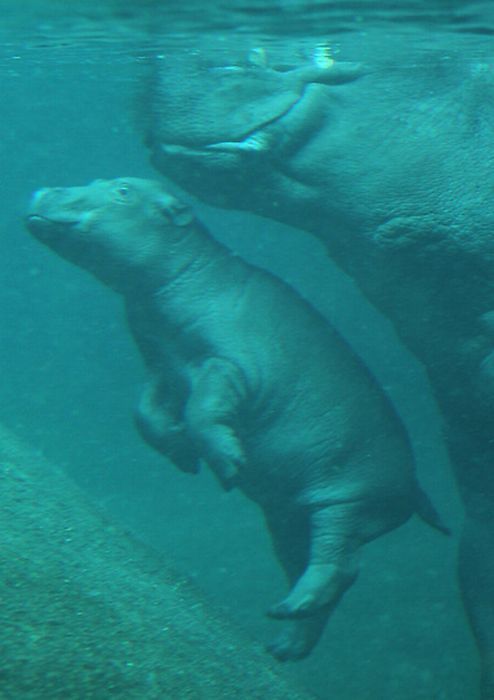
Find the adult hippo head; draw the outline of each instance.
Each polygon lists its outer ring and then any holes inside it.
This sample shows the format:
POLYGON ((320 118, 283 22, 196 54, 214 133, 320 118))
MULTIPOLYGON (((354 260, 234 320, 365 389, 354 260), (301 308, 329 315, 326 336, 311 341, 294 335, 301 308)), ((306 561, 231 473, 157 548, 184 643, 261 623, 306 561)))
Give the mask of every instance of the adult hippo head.
POLYGON ((346 254, 345 248, 361 242, 362 236, 385 248, 422 247, 424 254, 458 248, 492 258, 494 213, 492 198, 494 172, 491 154, 494 119, 494 73, 487 59, 466 60, 460 49, 453 57, 447 46, 413 55, 409 47, 385 40, 390 59, 378 59, 383 50, 371 39, 360 41, 358 63, 345 58, 353 58, 355 47, 347 46, 335 59, 321 46, 309 62, 296 66, 278 62, 271 68, 261 51, 254 51, 245 59, 195 55, 155 63, 145 101, 147 142, 156 168, 202 199, 221 207, 245 209, 309 230, 330 244, 336 257, 346 254))
POLYGON ((354 82, 365 72, 358 63, 336 63, 322 46, 312 62, 289 69, 271 68, 265 62, 264 51, 254 49, 247 57, 223 65, 216 65, 197 56, 195 65, 176 58, 173 66, 156 63, 146 102, 147 141, 155 167, 168 174, 173 173, 173 179, 205 199, 218 205, 252 208, 261 213, 274 214, 279 195, 285 192, 298 201, 310 194, 306 184, 295 172, 292 178, 286 165, 325 128, 327 88, 354 82), (256 201, 247 205, 246 195, 251 196, 253 182, 257 182, 256 201))

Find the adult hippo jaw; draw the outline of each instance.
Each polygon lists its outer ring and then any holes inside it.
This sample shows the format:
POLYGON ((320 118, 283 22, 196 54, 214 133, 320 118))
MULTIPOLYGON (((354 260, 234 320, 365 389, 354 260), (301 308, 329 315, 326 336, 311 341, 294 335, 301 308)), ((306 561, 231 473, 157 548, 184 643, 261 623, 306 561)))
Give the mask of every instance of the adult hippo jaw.
POLYGON ((273 151, 282 154, 284 150, 303 140, 318 125, 321 115, 318 85, 313 84, 303 86, 301 94, 293 99, 290 92, 285 96, 290 99, 285 109, 277 110, 278 105, 282 109, 284 100, 280 105, 273 103, 273 113, 262 122, 262 114, 251 128, 248 120, 238 133, 235 129, 226 134, 225 140, 206 143, 199 141, 188 144, 178 144, 162 142, 158 142, 157 146, 164 153, 172 156, 177 155, 210 157, 213 152, 241 156, 247 153, 273 151))
POLYGON ((191 165, 193 169, 193 178, 201 181, 198 185, 202 195, 220 205, 225 194, 225 182, 231 182, 234 192, 244 191, 249 180, 258 179, 260 174, 270 172, 265 165, 266 159, 281 159, 303 145, 313 131, 318 131, 322 117, 319 96, 319 86, 308 85, 302 96, 283 113, 238 138, 233 135, 226 140, 204 144, 198 143, 190 145, 174 144, 162 142, 151 143, 151 161, 155 168, 165 173, 172 173, 175 181, 186 188, 191 189, 191 165))
POLYGON ((191 165, 197 178, 208 177, 202 182, 210 197, 215 195, 218 180, 224 193, 224 180, 232 175, 237 184, 241 173, 250 178, 254 170, 270 170, 265 165, 266 159, 287 160, 303 146, 321 128, 325 113, 325 98, 328 86, 351 82, 364 74, 360 64, 350 63, 335 64, 330 58, 322 56, 308 65, 285 71, 277 70, 261 65, 217 67, 198 71, 187 65, 187 85, 176 84, 176 71, 163 70, 163 66, 157 65, 149 98, 153 106, 147 121, 147 144, 151 151, 152 163, 163 172, 172 174, 174 180, 190 188, 191 165))

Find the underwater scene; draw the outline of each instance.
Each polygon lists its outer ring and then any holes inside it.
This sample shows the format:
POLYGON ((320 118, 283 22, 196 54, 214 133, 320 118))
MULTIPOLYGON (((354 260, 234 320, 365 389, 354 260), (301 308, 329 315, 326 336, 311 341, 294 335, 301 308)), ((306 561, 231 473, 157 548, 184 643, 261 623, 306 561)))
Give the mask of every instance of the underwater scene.
POLYGON ((489 2, 408 0, 399 2, 297 0, 165 1, 0 0, 2 218, 0 361, 3 379, 0 418, 1 633, 0 699, 245 698, 347 700, 494 700, 494 129, 494 10, 489 2))

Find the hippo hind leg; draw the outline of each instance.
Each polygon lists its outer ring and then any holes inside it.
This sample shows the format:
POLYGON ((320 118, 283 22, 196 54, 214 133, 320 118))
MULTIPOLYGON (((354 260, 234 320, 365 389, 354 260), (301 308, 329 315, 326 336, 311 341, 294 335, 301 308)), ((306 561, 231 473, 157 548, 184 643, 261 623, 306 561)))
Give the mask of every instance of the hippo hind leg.
MULTIPOLYGON (((305 569, 309 555, 310 533, 310 524, 307 510, 302 510, 267 508, 264 513, 266 521, 276 555, 291 586, 297 581, 305 569)), ((332 606, 326 606, 311 616, 303 619, 289 620, 284 621, 283 627, 277 637, 266 646, 268 650, 278 661, 297 660, 308 656, 322 635, 332 610, 332 606)))
POLYGON ((354 529, 356 515, 351 504, 340 504, 312 509, 310 513, 309 524, 307 565, 286 598, 271 608, 268 614, 274 618, 301 618, 317 614, 324 614, 324 609, 334 609, 347 589, 355 582, 358 573, 357 556, 360 540, 355 536, 354 529))

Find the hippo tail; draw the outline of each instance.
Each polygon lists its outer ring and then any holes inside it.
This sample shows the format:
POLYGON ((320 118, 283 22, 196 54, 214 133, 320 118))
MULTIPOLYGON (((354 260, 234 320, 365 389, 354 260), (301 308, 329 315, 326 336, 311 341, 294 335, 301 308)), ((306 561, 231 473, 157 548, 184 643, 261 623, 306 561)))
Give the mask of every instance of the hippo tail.
POLYGON ((451 535, 451 530, 444 525, 439 514, 426 493, 417 484, 416 514, 427 524, 446 535, 451 535))

